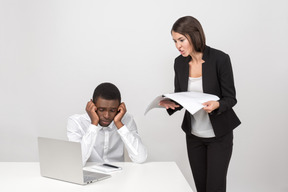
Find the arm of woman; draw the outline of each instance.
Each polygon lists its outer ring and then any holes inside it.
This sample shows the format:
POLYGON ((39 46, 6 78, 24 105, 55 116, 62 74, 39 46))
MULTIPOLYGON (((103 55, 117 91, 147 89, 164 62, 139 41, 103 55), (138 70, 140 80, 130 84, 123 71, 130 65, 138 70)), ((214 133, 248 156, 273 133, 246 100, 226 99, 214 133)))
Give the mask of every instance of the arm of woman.
POLYGON ((219 101, 219 106, 217 110, 217 113, 221 113, 230 109, 237 103, 236 94, 236 92, 234 84, 233 72, 231 63, 229 55, 225 54, 225 56, 221 62, 222 63, 218 65, 217 71, 218 75, 218 79, 220 86, 221 92, 221 96, 219 101))

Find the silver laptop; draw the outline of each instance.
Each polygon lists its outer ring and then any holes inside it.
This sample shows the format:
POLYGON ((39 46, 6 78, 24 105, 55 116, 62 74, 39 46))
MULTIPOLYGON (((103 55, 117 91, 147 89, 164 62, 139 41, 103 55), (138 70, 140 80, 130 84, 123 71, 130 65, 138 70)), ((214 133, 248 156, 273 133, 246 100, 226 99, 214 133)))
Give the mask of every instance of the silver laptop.
POLYGON ((110 177, 110 175, 100 173, 92 172, 87 171, 83 170, 82 162, 81 145, 80 143, 54 139, 41 137, 38 137, 39 163, 40 161, 40 172, 42 176, 46 177, 60 180, 83 185, 98 181, 110 177))

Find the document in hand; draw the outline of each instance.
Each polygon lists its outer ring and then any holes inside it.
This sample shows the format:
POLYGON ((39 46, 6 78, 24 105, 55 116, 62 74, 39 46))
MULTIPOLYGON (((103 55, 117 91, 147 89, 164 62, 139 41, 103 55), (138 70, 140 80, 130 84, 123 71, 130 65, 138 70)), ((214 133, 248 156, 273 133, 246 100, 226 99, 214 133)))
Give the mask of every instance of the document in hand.
POLYGON ((147 108, 144 114, 145 116, 151 109, 156 108, 164 108, 161 106, 159 106, 159 102, 164 99, 168 98, 178 103, 192 114, 194 114, 202 108, 204 107, 202 103, 209 101, 215 101, 219 100, 219 97, 215 95, 205 93, 195 92, 191 92, 193 91, 189 92, 181 92, 166 94, 156 97, 147 108))

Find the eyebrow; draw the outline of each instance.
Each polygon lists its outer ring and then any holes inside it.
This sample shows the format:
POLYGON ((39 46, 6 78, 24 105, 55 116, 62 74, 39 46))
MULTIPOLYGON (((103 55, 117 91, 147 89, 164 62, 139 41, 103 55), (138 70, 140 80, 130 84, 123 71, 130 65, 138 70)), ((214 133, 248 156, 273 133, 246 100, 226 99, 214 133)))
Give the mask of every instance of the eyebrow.
POLYGON ((116 109, 115 110, 119 108, 115 107, 110 107, 112 108, 106 107, 98 107, 98 109, 104 109, 109 110, 114 109, 112 110, 116 109))
MULTIPOLYGON (((175 40, 177 40, 185 39, 185 37, 181 36, 183 37, 179 37, 178 39, 175 40)), ((173 40, 175 41, 174 37, 173 40)))

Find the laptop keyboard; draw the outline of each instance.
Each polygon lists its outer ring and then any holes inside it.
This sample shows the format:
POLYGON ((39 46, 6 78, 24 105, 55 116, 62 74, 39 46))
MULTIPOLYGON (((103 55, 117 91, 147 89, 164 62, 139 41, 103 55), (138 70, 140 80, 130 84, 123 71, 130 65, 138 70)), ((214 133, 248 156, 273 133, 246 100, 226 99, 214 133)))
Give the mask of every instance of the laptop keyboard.
POLYGON ((95 177, 87 175, 84 175, 84 181, 85 183, 95 181, 97 180, 95 177))
POLYGON ((84 179, 84 181, 85 183, 95 181, 97 180, 97 177, 94 175, 93 174, 95 173, 87 171, 83 171, 84 179))

